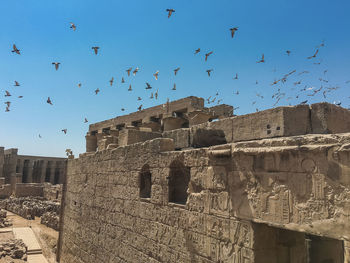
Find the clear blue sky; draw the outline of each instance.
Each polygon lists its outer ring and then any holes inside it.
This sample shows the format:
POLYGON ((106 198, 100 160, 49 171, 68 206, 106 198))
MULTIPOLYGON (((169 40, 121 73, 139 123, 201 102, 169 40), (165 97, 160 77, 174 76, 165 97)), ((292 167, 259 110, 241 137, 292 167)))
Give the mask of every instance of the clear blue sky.
POLYGON ((279 89, 286 94, 276 106, 296 104, 308 99, 309 103, 324 101, 341 101, 343 107, 349 107, 350 83, 346 84, 350 77, 350 1, 309 0, 237 1, 228 0, 212 1, 187 1, 151 0, 147 1, 67 0, 2 0, 0 11, 0 146, 19 148, 20 154, 63 156, 65 148, 71 148, 76 155, 85 151, 85 136, 89 124, 122 115, 121 108, 125 107, 126 113, 135 111, 139 105, 136 97, 141 96, 144 107, 148 107, 190 95, 207 98, 219 92, 218 100, 240 108, 234 113, 244 114, 273 107, 275 100, 270 97, 279 89), (318 88, 322 85, 326 87, 341 87, 323 97, 321 92, 313 97, 307 97, 310 92, 301 92, 300 98, 294 98, 304 86, 318 88), (153 85, 153 92, 159 88, 158 101, 149 99, 150 91, 145 91, 145 81, 153 85), (284 84, 270 85, 274 80, 295 69, 296 71, 284 84), (136 76, 127 77, 125 70, 130 67, 140 67, 136 76), (308 60, 322 40, 326 41, 316 58, 308 60), (239 26, 235 38, 231 38, 229 28, 239 26), (21 55, 11 53, 13 43, 21 50, 21 55), (170 19, 167 18, 166 8, 172 8, 176 10, 170 19), (93 54, 92 45, 101 47, 98 56, 93 54), (10 112, 5 112, 5 101, 11 101, 10 112), (75 32, 71 31, 69 22, 74 22, 78 28, 75 32), (62 63, 57 72, 52 64, 55 61, 62 63), (264 52, 266 63, 256 63, 264 52), (205 63, 204 53, 214 51, 205 63), (159 69, 159 77, 157 81, 151 76, 159 69), (53 106, 46 103, 48 95, 53 100, 53 106), (211 78, 207 76, 206 69, 213 69, 211 78), (181 67, 176 78, 172 70, 181 67), (112 76, 115 80, 112 88, 108 85, 112 76), (6 89, 11 93, 12 97, 4 97, 6 89), (134 92, 127 92, 129 84, 133 86, 134 92), (198 55, 193 54, 198 47, 202 50, 198 55), (97 87, 101 91, 97 96, 93 93, 97 87), (170 90, 175 82, 177 86, 177 91, 170 90), (15 79, 21 87, 13 87, 15 79), (61 130, 65 128, 69 129, 65 136, 61 130), (298 76, 305 69, 309 74, 298 76), (261 94, 265 99, 257 98, 256 93, 261 94), (86 124, 82 123, 85 117, 90 121, 86 124), (291 55, 287 57, 286 50, 291 50, 291 55), (232 79, 237 72, 239 80, 232 79), (292 84, 301 80, 300 86, 292 84), (121 84, 122 76, 127 83, 121 84), (321 82, 320 77, 330 82, 321 82), (80 81, 83 87, 76 87, 80 81), (233 95, 238 90, 241 94, 233 95))

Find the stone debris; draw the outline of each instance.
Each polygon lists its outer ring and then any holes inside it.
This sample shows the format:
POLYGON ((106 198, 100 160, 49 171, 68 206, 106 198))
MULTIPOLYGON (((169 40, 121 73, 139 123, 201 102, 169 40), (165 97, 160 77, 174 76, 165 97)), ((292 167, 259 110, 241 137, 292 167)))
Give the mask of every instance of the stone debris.
POLYGON ((14 262, 12 259, 17 259, 15 262, 27 262, 27 248, 26 246, 21 239, 11 239, 0 243, 0 261, 3 262, 14 262))
POLYGON ((7 218, 7 212, 4 210, 0 210, 0 228, 8 227, 12 225, 12 224, 7 218))
POLYGON ((41 224, 43 224, 51 228, 52 228, 57 231, 59 230, 59 214, 58 214, 55 212, 45 212, 41 217, 41 224))
POLYGON ((40 197, 22 197, 16 198, 11 196, 10 198, 0 201, 0 207, 7 210, 12 212, 28 220, 33 220, 37 217, 42 217, 41 222, 47 226, 52 228, 58 231, 58 227, 60 208, 60 203, 46 200, 40 197))

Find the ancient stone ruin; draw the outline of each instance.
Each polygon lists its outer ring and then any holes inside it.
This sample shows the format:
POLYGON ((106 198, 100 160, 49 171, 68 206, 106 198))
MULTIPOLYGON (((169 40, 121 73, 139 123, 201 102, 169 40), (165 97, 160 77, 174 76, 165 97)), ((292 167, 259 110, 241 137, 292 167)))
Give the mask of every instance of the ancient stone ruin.
POLYGON ((221 105, 211 108, 205 108, 203 98, 190 97, 91 125, 86 136, 87 152, 74 159, 68 161, 66 186, 63 191, 64 204, 60 233, 58 260, 65 263, 128 262, 145 262, 262 263, 303 263, 310 262, 331 263, 350 262, 350 111, 328 103, 276 108, 242 116, 234 116, 230 105, 221 105))

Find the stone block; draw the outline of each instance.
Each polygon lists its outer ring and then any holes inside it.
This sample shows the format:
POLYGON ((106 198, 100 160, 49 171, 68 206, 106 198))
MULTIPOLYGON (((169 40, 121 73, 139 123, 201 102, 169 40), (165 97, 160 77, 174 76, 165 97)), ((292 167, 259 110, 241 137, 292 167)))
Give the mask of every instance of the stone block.
POLYGON ((124 146, 140 142, 142 142, 156 138, 158 138, 162 136, 161 133, 155 132, 144 131, 128 129, 123 129, 125 130, 120 131, 119 136, 119 146, 124 146))
POLYGON ((170 138, 174 140, 175 149, 181 149, 190 147, 190 129, 188 128, 184 128, 182 129, 178 129, 170 131, 167 131, 163 132, 163 138, 170 138))
POLYGON ((311 121, 312 133, 317 134, 326 134, 341 133, 350 132, 350 110, 345 109, 341 107, 332 104, 326 103, 317 103, 311 105, 311 121))

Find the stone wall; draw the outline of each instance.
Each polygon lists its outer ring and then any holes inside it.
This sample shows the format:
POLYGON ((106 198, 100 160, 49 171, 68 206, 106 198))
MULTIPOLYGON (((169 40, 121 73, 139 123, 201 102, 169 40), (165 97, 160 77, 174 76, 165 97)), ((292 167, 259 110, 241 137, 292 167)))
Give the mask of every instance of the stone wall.
MULTIPOLYGON (((350 235, 350 134, 311 135, 258 140, 220 145, 213 147, 175 151, 174 139, 162 138, 118 148, 80 155, 80 159, 68 160, 67 191, 65 196, 63 229, 61 229, 62 247, 59 252, 60 262, 68 263, 117 262, 234 262, 245 263, 282 262, 303 263, 309 255, 314 262, 326 261, 341 263, 344 255, 343 240, 347 240, 350 235), (330 251, 325 254, 317 251, 330 251)), ((286 126, 276 117, 273 121, 278 121, 282 132, 287 132, 286 126)), ((282 110, 275 116, 285 116, 282 110)))
POLYGON ((38 196, 42 197, 43 195, 43 184, 25 183, 19 183, 21 184, 16 184, 15 192, 15 196, 17 197, 38 196))

